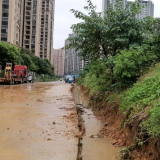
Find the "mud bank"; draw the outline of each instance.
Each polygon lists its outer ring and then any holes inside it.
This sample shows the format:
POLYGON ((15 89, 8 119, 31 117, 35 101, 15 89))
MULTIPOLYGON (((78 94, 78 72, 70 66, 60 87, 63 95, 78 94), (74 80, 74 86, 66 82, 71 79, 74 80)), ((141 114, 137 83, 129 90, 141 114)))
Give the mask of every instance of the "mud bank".
POLYGON ((123 121, 124 117, 122 115, 119 111, 119 106, 118 101, 109 103, 105 102, 100 97, 102 96, 97 94, 95 97, 91 97, 90 101, 89 98, 89 93, 87 88, 81 87, 82 88, 78 87, 80 91, 81 96, 84 97, 85 101, 89 102, 88 106, 90 106, 95 116, 104 124, 101 130, 101 135, 105 136, 108 138, 112 145, 116 146, 124 149, 120 149, 120 153, 119 158, 121 160, 159 160, 160 158, 160 151, 159 153, 160 146, 160 142, 158 139, 154 139, 147 134, 145 130, 142 130, 139 124, 147 117, 147 109, 140 113, 133 119, 130 122, 126 123, 125 128, 123 125, 123 121))

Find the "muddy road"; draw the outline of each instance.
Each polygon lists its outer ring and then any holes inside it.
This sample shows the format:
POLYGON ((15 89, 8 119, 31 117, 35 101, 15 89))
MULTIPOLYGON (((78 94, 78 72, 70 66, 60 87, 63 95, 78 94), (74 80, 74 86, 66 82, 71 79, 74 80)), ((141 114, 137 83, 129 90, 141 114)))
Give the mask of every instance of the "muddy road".
MULTIPOLYGON (((8 86, 4 86, 0 85, 0 160, 77 160, 78 143, 78 139, 77 135, 79 135, 78 122, 77 114, 72 96, 70 92, 70 85, 63 82, 55 82, 51 83, 43 83, 27 84, 8 86)), ((101 160, 111 160, 115 155, 117 151, 114 147, 109 144, 104 142, 98 140, 93 140, 96 141, 94 146, 100 151, 102 147, 104 153, 98 152, 98 156, 102 156, 104 157, 98 158, 101 160), (104 143, 107 145, 107 150, 104 152, 104 143), (108 150, 110 154, 112 149, 112 155, 104 154, 108 150), (105 155, 108 157, 103 156, 105 155)), ((87 138, 84 142, 84 149, 88 152, 83 152, 84 160, 86 155, 86 160, 99 160, 94 158, 92 151, 95 153, 96 149, 92 150, 92 145, 91 140, 87 138), (87 153, 92 155, 90 158, 87 153)), ((87 129, 87 133, 92 134, 88 131, 87 129)))

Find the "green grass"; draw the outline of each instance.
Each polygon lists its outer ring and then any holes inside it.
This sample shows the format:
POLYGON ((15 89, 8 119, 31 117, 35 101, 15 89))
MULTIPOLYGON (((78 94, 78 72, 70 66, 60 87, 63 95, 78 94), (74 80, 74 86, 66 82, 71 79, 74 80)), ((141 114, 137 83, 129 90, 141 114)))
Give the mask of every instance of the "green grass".
POLYGON ((147 107, 149 107, 151 108, 149 112, 148 110, 149 117, 144 123, 143 121, 143 126, 147 129, 150 134, 154 136, 160 136, 160 64, 157 64, 156 67, 152 68, 148 73, 141 78, 140 79, 134 86, 121 95, 120 100, 120 111, 125 114, 127 115, 128 113, 129 117, 127 118, 131 118, 136 114, 137 114, 143 110, 147 107))

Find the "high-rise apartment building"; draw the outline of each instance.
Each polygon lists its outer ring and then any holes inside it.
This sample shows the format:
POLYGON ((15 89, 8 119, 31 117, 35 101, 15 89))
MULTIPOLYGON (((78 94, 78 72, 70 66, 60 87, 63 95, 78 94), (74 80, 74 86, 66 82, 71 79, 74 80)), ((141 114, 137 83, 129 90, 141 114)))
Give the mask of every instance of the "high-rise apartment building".
POLYGON ((22 16, 21 18, 22 12, 22 0, 0 0, 0 41, 4 41, 11 42, 9 43, 19 46, 23 45, 22 44, 22 16))
POLYGON ((44 59, 45 58, 46 60, 46 58, 51 61, 53 60, 52 50, 53 48, 53 34, 54 18, 54 12, 55 0, 42 0, 41 9, 42 7, 41 16, 41 23, 40 28, 41 26, 40 37, 40 57, 44 59))
POLYGON ((52 55, 53 41, 53 36, 54 16, 54 12, 55 0, 25 0, 24 11, 24 34, 23 47, 32 50, 35 54, 35 55, 43 59, 47 59, 52 63, 53 63, 52 59, 53 59, 52 55))
POLYGON ((54 69, 55 75, 62 76, 64 75, 64 62, 65 54, 65 50, 61 49, 54 49, 53 52, 53 59, 54 69))
MULTIPOLYGON (((78 51, 74 49, 66 49, 65 52, 65 74, 68 75, 74 74, 78 74, 80 69, 79 70, 80 57, 78 55, 79 51, 78 51)), ((73 33, 74 34, 69 34, 69 38, 71 38, 77 35, 73 33)), ((67 39, 65 42, 65 46, 69 45, 69 41, 67 39)))
MULTIPOLYGON (((88 63, 88 59, 83 59, 83 58, 79 56, 79 52, 81 52, 75 49, 66 49, 65 52, 65 71, 64 71, 66 75, 78 74, 81 71, 79 70, 83 70, 83 69, 88 63)), ((69 38, 75 37, 77 35, 73 33, 74 34, 69 34, 69 38)), ((69 41, 67 39, 65 42, 65 46, 69 45, 69 41)))
POLYGON ((0 37, 0 41, 6 41, 18 46, 19 47, 23 47, 32 51, 37 56, 43 59, 48 59, 52 64, 53 62, 52 50, 53 46, 53 38, 54 16, 54 12, 55 0, 0 0, 0 32, 1 30, 0 37))
POLYGON ((146 0, 144 1, 145 0, 141 1, 141 13, 137 14, 136 17, 138 19, 142 19, 148 16, 154 17, 154 5, 152 1, 150 0, 146 0))
MULTIPOLYGON (((102 0, 102 17, 103 17, 107 16, 105 12, 105 11, 109 11, 110 7, 114 7, 112 8, 115 9, 116 3, 117 0, 102 0)), ((124 6, 125 7, 127 3, 127 0, 122 0, 122 2, 124 6)))
POLYGON ((36 57, 37 55, 39 58, 40 46, 40 31, 41 23, 40 19, 41 13, 41 1, 43 0, 26 0, 24 1, 23 2, 23 14, 24 12, 23 21, 23 33, 22 38, 23 36, 23 42, 22 47, 26 48, 27 49, 32 50, 33 54, 34 52, 36 57))

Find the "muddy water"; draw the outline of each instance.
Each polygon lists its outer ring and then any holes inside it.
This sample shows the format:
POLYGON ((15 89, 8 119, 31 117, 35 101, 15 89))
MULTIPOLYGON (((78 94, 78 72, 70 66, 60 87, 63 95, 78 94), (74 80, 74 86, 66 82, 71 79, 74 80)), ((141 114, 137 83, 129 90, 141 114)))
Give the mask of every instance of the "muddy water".
MULTIPOLYGON (((82 149, 82 154, 83 160, 115 160, 118 150, 118 148, 115 148, 107 138, 102 138, 104 137, 99 136, 100 130, 101 130, 103 126, 101 122, 94 116, 92 111, 91 110, 84 107, 83 108, 84 112, 82 116, 84 121, 85 129, 86 131, 82 141, 83 146, 82 149)), ((82 107, 83 106, 87 106, 87 102, 81 96, 80 92, 77 90, 75 90, 74 93, 74 97, 75 103, 82 107)))
POLYGON ((75 134, 78 130, 77 127, 77 123, 75 119, 67 118, 67 116, 71 114, 71 110, 62 108, 73 108, 74 103, 71 99, 72 97, 69 91, 70 85, 67 85, 62 82, 60 83, 43 83, 27 84, 8 86, 0 86, 0 160, 76 160, 77 154, 77 138, 75 138, 75 134))

